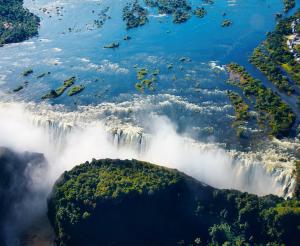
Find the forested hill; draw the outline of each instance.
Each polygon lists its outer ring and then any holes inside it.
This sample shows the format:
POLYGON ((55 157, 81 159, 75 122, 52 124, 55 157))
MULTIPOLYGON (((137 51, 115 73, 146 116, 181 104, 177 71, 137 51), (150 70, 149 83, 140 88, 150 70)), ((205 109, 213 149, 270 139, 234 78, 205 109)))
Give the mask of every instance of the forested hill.
POLYGON ((4 44, 11 43, 20 42, 38 34, 38 29, 40 21, 38 17, 33 14, 28 11, 30 10, 23 8, 23 0, 0 0, 0 46, 4 44))
POLYGON ((298 199, 286 201, 284 199, 273 196, 258 197, 258 196, 231 190, 220 190, 207 186, 180 172, 147 163, 134 160, 115 160, 105 159, 79 165, 70 171, 64 173, 55 185, 49 201, 49 210, 48 214, 57 236, 57 245, 146 245, 166 246, 181 245, 298 245, 300 239, 299 234, 300 209, 298 199))

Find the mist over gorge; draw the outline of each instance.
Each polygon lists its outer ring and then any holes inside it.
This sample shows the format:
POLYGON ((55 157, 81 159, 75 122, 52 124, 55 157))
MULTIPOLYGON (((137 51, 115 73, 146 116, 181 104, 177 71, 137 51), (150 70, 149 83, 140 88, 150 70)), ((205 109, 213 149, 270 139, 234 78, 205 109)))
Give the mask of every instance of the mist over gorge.
POLYGON ((73 112, 63 115, 65 121, 55 122, 56 112, 47 109, 48 118, 43 115, 42 121, 39 113, 26 109, 26 104, 8 103, 0 106, 0 112, 3 119, 0 124, 1 138, 0 144, 11 148, 17 151, 27 151, 43 153, 49 163, 50 172, 43 180, 52 184, 64 170, 69 170, 76 165, 88 160, 106 158, 139 159, 178 169, 206 183, 219 188, 231 188, 246 191, 260 195, 273 194, 284 196, 292 195, 294 180, 288 170, 283 178, 276 172, 276 162, 273 167, 258 160, 258 156, 251 158, 251 154, 240 159, 238 152, 229 152, 213 143, 203 143, 193 140, 186 135, 176 133, 176 127, 168 118, 161 116, 154 116, 145 119, 145 123, 150 127, 148 134, 139 131, 141 127, 132 127, 125 125, 119 125, 119 129, 110 128, 104 121, 92 119, 91 122, 87 119, 83 122, 74 119, 81 119, 81 114, 87 116, 84 111, 80 113, 73 112), (275 170, 268 171, 267 168, 275 168, 275 170))
MULTIPOLYGON (((275 152, 248 153, 229 151, 213 143, 203 143, 189 138, 187 134, 176 134, 176 127, 167 117, 154 115, 150 117, 144 117, 149 133, 141 132, 142 127, 135 127, 128 125, 116 124, 117 128, 111 128, 112 120, 108 124, 103 120, 95 120, 95 115, 99 116, 99 108, 78 112, 68 112, 46 105, 35 105, 31 103, 7 103, 1 103, 0 110, 1 120, 0 124, 1 146, 5 146, 19 153, 26 151, 41 153, 45 156, 46 164, 31 167, 31 171, 25 173, 32 184, 26 188, 31 192, 25 194, 18 206, 23 210, 32 213, 31 217, 25 224, 31 225, 35 221, 39 221, 42 214, 46 212, 46 198, 49 194, 54 183, 63 172, 71 169, 77 165, 95 159, 109 158, 116 159, 135 159, 147 161, 182 171, 200 181, 217 188, 236 189, 260 195, 272 194, 282 196, 291 196, 294 191, 295 181, 292 169, 280 170, 277 162, 272 162, 275 152), (36 194, 35 213, 32 212, 32 194, 36 194), (65 120, 56 121, 60 114, 65 120)), ((16 217, 7 240, 11 240, 11 236, 15 237, 25 229, 15 230, 19 226, 20 220, 16 217)), ((46 233, 46 238, 52 237, 46 233)))

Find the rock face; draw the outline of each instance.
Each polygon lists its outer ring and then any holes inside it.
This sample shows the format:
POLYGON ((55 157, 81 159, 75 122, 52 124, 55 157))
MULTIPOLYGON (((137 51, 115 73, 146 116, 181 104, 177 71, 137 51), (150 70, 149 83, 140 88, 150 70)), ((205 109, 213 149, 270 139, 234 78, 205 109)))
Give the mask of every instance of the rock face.
POLYGON ((156 245, 224 245, 236 245, 241 242, 245 245, 256 243, 284 243, 294 246, 299 238, 299 232, 296 225, 299 220, 299 201, 284 202, 284 200, 273 196, 259 197, 245 193, 227 190, 218 190, 203 184, 180 172, 147 163, 134 160, 115 160, 105 159, 80 165, 62 175, 55 185, 48 201, 48 216, 56 232, 58 245, 156 245), (287 214, 290 225, 284 224, 287 214))
MULTIPOLYGON (((9 245, 10 236, 15 238, 11 240, 16 240, 15 235, 20 230, 16 226, 18 223, 15 211, 23 208, 20 204, 31 195, 31 180, 29 176, 31 169, 45 162, 44 156, 41 154, 24 152, 26 153, 16 153, 7 148, 0 147, 0 239, 1 245, 9 245)), ((26 215, 22 219, 22 224, 26 223, 26 215)))

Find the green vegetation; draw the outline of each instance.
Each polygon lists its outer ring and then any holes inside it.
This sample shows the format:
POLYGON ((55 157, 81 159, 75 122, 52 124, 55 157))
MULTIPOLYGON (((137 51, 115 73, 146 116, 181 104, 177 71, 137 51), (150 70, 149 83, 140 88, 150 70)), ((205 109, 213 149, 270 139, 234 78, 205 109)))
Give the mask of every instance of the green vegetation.
POLYGON ((232 21, 228 19, 226 19, 222 22, 221 26, 224 27, 228 27, 232 25, 232 21))
POLYGON ((42 73, 37 76, 38 80, 40 78, 42 78, 47 75, 52 74, 49 72, 45 73, 42 73))
POLYGON ((190 18, 190 14, 188 12, 176 11, 173 15, 173 22, 176 23, 181 23, 185 22, 190 18))
POLYGON ((37 78, 43 78, 46 74, 47 73, 43 73, 39 75, 38 74, 37 78))
POLYGON ((59 96, 55 90, 52 90, 40 98, 44 100, 45 99, 50 99, 55 98, 59 96))
POLYGON ((250 62, 258 68, 275 86, 280 90, 285 92, 289 94, 290 94, 295 90, 290 86, 289 82, 288 77, 283 75, 281 70, 277 63, 269 56, 261 50, 263 49, 261 48, 256 48, 252 54, 251 59, 250 57, 250 62))
POLYGON ((190 17, 190 13, 192 9, 191 5, 185 0, 171 0, 173 1, 165 0, 145 0, 145 3, 149 6, 157 9, 160 14, 165 14, 172 15, 173 17, 173 22, 176 23, 182 23, 187 21, 190 17))
POLYGON ((131 40, 131 37, 127 35, 122 39, 126 41, 131 40))
POLYGON ((14 90, 13 88, 13 92, 17 92, 23 89, 25 87, 21 85, 17 86, 14 90))
POLYGON ((276 20, 281 19, 282 18, 282 14, 280 13, 276 13, 275 16, 276 20))
MULTIPOLYGON (((200 18, 202 18, 207 14, 206 10, 202 7, 198 7, 193 10, 191 4, 186 0, 143 0, 148 7, 155 8, 159 14, 163 14, 172 15, 173 19, 173 23, 183 23, 189 20, 192 14, 200 18)), ((132 3, 128 3, 123 10, 123 19, 126 23, 127 29, 128 29, 144 25, 148 22, 148 13, 147 9, 143 7, 139 4, 137 0, 132 3)), ((210 0, 208 3, 211 4, 210 0)), ((170 31, 167 31, 168 34, 170 31)))
POLYGON ((144 89, 142 84, 140 83, 136 83, 135 86, 136 90, 138 90, 140 92, 144 92, 144 89))
POLYGON ((295 120, 295 116, 290 107, 281 100, 281 98, 270 89, 263 86, 260 81, 253 78, 247 73, 245 69, 237 64, 232 63, 227 66, 230 73, 230 78, 231 82, 238 86, 242 89, 244 93, 254 104, 255 108, 259 113, 258 119, 262 127, 266 128, 269 127, 267 130, 272 135, 279 137, 287 136, 295 120))
POLYGON ((167 67, 169 70, 173 68, 173 64, 171 63, 166 65, 168 66, 167 67))
POLYGON ((196 8, 193 12, 193 14, 200 18, 203 18, 207 13, 207 11, 203 8, 205 7, 198 8, 200 7, 196 8))
POLYGON ((52 90, 48 93, 41 97, 43 98, 40 99, 49 99, 56 98, 62 95, 65 91, 66 90, 73 85, 76 79, 76 77, 70 77, 70 78, 64 81, 63 85, 55 90, 52 90))
POLYGON ((140 92, 144 92, 146 88, 147 89, 151 91, 154 91, 155 89, 154 83, 157 82, 157 76, 158 76, 160 72, 159 69, 154 70, 153 72, 149 72, 148 69, 144 68, 140 68, 138 69, 137 70, 137 78, 139 82, 135 84, 135 88, 140 92))
MULTIPOLYGON (((300 63, 296 61, 292 53, 289 49, 287 44, 288 38, 292 34, 292 29, 291 25, 292 21, 300 18, 300 10, 291 17, 281 20, 278 22, 274 31, 267 34, 267 38, 259 47, 255 49, 251 57, 250 58, 250 62, 256 66, 277 88, 289 94, 293 93, 295 91, 290 84, 290 79, 298 85, 300 85, 300 63)), ((299 34, 297 27, 296 26, 296 30, 299 34)))
POLYGON ((51 223, 54 227, 58 245, 155 245, 159 246, 166 245, 287 245, 297 245, 299 241, 300 202, 296 199, 284 201, 286 200, 273 196, 258 197, 254 195, 231 190, 218 190, 203 184, 177 171, 134 160, 116 160, 104 159, 80 165, 64 173, 56 183, 48 202, 48 215, 51 223))
POLYGON ((33 73, 33 71, 30 67, 29 69, 26 69, 25 72, 24 70, 22 74, 24 75, 22 76, 26 76, 25 77, 33 73))
POLYGON ((75 77, 72 77, 64 81, 63 86, 62 86, 57 89, 56 90, 57 95, 59 96, 63 94, 65 90, 73 85, 76 79, 75 77))
POLYGON ((71 88, 68 92, 69 97, 70 96, 74 96, 72 95, 78 94, 84 90, 85 88, 85 86, 83 85, 77 85, 79 86, 75 86, 71 88))
POLYGON ((134 1, 134 3, 129 3, 124 7, 123 12, 123 19, 126 23, 127 30, 128 29, 129 29, 144 25, 148 22, 148 11, 139 4, 138 1, 134 1))
POLYGON ((233 105, 235 113, 235 120, 233 124, 231 125, 235 128, 237 136, 237 137, 242 138, 240 137, 245 137, 243 125, 244 125, 245 121, 249 119, 249 108, 248 104, 245 103, 242 97, 238 94, 234 92, 230 91, 227 92, 227 93, 231 103, 233 105))
POLYGON ((284 12, 286 13, 291 9, 295 7, 295 0, 283 0, 284 4, 284 12))
POLYGON ((23 8, 23 0, 9 0, 5 1, 0 1, 0 46, 4 44, 11 43, 20 42, 38 34, 39 21, 40 21, 38 17, 29 12, 28 10, 23 8))
POLYGON ((233 91, 228 91, 228 95, 231 102, 234 108, 236 115, 236 119, 239 120, 247 120, 249 117, 249 107, 244 101, 242 97, 236 93, 232 92, 233 91))
POLYGON ((143 80, 148 73, 148 70, 146 68, 142 68, 138 70, 137 75, 137 79, 139 80, 143 80))
POLYGON ((182 62, 190 62, 191 60, 191 58, 189 57, 183 57, 179 58, 179 61, 182 62))
POLYGON ((117 48, 120 46, 119 42, 112 42, 112 43, 105 45, 104 48, 111 48, 109 49, 114 48, 112 49, 117 48))
POLYGON ((108 7, 107 7, 100 11, 100 13, 98 15, 98 19, 95 19, 94 22, 94 26, 98 28, 104 27, 103 26, 107 20, 111 18, 108 14, 108 12, 110 8, 108 7))

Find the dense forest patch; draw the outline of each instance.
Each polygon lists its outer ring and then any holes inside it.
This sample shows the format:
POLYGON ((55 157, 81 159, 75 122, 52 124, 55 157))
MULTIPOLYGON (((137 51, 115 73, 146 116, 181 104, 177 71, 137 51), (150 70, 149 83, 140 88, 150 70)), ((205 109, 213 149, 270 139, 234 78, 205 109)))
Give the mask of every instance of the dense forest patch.
POLYGON ((261 45, 254 50, 250 58, 250 62, 254 65, 280 90, 290 94, 294 92, 295 90, 292 85, 300 85, 300 64, 297 60, 300 56, 299 52, 297 51, 297 47, 292 47, 294 42, 295 36, 300 35, 300 26, 299 22, 300 14, 300 10, 292 16, 279 21, 276 26, 274 31, 268 33, 267 38, 261 45), (295 26, 293 29, 293 22, 295 26))
POLYGON ((300 209, 298 199, 286 200, 273 196, 260 197, 253 195, 232 190, 219 190, 203 184, 180 172, 147 163, 134 160, 116 160, 104 159, 80 165, 63 174, 54 187, 48 203, 49 210, 48 214, 57 236, 57 245, 252 245, 256 244, 267 245, 296 245, 299 240, 299 229, 300 209))
POLYGON ((38 34, 38 29, 40 21, 38 17, 31 13, 27 9, 23 8, 23 0, 1 0, 0 3, 0 45, 11 43, 20 42, 38 34))
POLYGON ((235 85, 241 88, 243 92, 249 99, 253 103, 256 110, 259 113, 258 120, 262 128, 265 128, 268 133, 274 136, 279 137, 288 136, 295 120, 295 115, 290 107, 285 103, 281 100, 280 96, 275 93, 269 88, 262 85, 261 81, 253 78, 245 69, 245 68, 234 63, 230 63, 227 67, 230 73, 230 82, 235 85))

